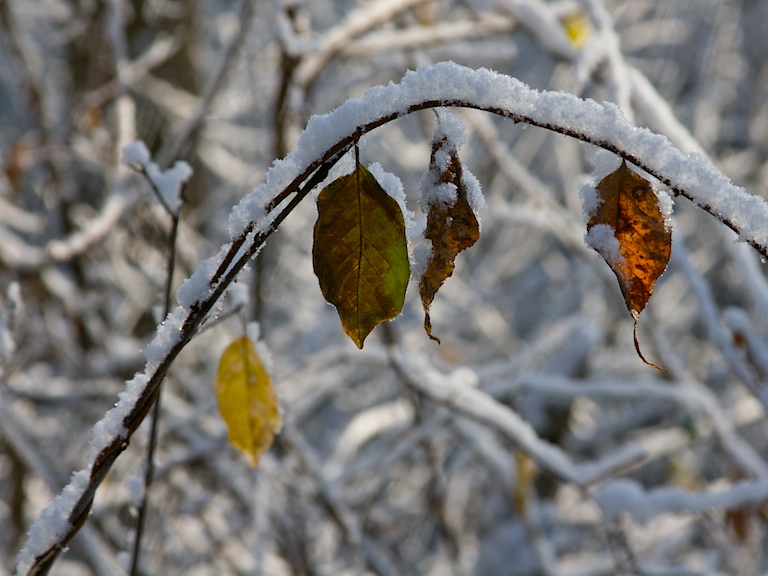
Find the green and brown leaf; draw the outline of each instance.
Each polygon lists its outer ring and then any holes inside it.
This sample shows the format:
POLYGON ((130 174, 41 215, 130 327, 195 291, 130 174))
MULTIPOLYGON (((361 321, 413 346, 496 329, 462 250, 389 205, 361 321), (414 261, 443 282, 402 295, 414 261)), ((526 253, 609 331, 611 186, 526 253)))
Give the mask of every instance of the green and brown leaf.
POLYGON ((317 203, 319 216, 314 228, 313 264, 324 298, 336 307, 344 330, 358 347, 362 348, 366 337, 377 324, 395 318, 401 311, 410 274, 403 214, 397 202, 385 192, 370 172, 358 162, 353 172, 334 181, 320 193, 317 203))

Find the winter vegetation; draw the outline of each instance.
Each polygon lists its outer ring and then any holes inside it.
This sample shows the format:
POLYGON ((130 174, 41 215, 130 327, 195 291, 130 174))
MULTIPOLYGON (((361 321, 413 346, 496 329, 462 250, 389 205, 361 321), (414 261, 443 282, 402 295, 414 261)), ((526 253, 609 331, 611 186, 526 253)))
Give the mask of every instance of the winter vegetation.
POLYGON ((110 0, 90 2, 8 0, 0 9, 0 575, 316 575, 754 575, 768 571, 768 269, 768 35, 768 3, 751 0, 679 2, 596 0, 110 0), (366 327, 334 285, 345 258, 329 265, 321 234, 342 225, 334 215, 320 227, 330 191, 366 201, 373 185, 388 207, 388 237, 402 229, 401 266, 394 311, 366 327), (604 221, 609 175, 631 168, 634 194, 647 186, 663 231, 672 232, 671 258, 649 301, 636 306, 626 275, 637 259, 624 248, 617 223, 604 221), (221 399, 222 364, 242 339, 269 375, 281 408, 270 407, 269 429, 283 421, 269 451, 243 455, 227 439, 234 431, 221 399), (450 228, 454 221, 471 228, 471 240, 450 228), (438 255, 436 234, 452 247, 438 255))

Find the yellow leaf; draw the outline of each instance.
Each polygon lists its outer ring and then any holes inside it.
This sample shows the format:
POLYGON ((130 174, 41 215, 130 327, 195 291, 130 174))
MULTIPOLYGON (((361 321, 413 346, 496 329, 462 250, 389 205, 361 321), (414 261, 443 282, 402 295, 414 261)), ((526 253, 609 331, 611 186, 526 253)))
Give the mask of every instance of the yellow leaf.
POLYGON ((455 147, 448 142, 447 137, 434 142, 430 164, 430 172, 438 174, 437 181, 430 184, 454 186, 456 190, 456 201, 452 204, 436 201, 430 203, 424 237, 430 240, 432 245, 432 253, 426 270, 420 280, 419 289, 425 314, 424 327, 429 337, 439 343, 439 339, 432 334, 431 320, 429 310, 437 292, 447 278, 451 276, 455 268, 455 259, 458 253, 474 245, 480 234, 479 223, 467 199, 467 192, 462 177, 462 167, 455 147), (447 166, 439 167, 436 158, 437 152, 446 152, 449 159, 447 166))
POLYGON ((535 462, 526 452, 518 452, 516 455, 516 463, 517 475, 513 491, 513 498, 516 514, 522 518, 527 516, 530 492, 534 482, 538 474, 538 470, 535 462))
POLYGON ((635 322, 634 339, 637 353, 645 363, 662 370, 659 366, 647 361, 641 353, 637 339, 637 325, 639 316, 652 294, 655 283, 667 267, 671 253, 672 231, 661 211, 658 198, 650 183, 634 172, 622 161, 621 166, 602 180, 596 187, 601 203, 587 224, 588 237, 598 230, 595 226, 608 227, 618 245, 618 253, 613 253, 611 247, 602 242, 593 245, 611 267, 617 278, 628 309, 635 322))
POLYGON ((577 12, 566 17, 563 24, 568 38, 573 46, 578 49, 585 45, 592 35, 594 31, 588 16, 581 12, 577 12))
POLYGON ((269 377, 256 351, 252 341, 247 337, 243 336, 229 345, 220 358, 215 389, 220 411, 229 429, 229 442, 237 448, 246 456, 253 467, 257 467, 260 458, 270 446, 281 422, 278 402, 269 377))
POLYGON ((325 299, 336 307, 344 330, 359 348, 363 347, 364 340, 373 328, 380 323, 394 318, 401 312, 410 275, 403 214, 397 202, 385 192, 370 172, 358 162, 355 171, 332 182, 317 196, 318 218, 314 229, 313 266, 325 299))

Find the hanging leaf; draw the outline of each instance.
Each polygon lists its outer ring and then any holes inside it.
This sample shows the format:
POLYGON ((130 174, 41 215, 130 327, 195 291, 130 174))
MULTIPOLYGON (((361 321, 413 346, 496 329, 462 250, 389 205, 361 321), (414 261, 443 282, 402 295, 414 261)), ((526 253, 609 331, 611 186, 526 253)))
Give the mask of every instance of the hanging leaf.
POLYGON ((257 467, 259 460, 269 447, 280 426, 280 414, 277 399, 269 377, 256 351, 252 341, 244 336, 231 343, 221 356, 216 381, 215 390, 221 414, 229 429, 229 442, 241 451, 248 459, 253 467, 257 467))
POLYGON ((535 462, 528 453, 520 451, 516 453, 515 459, 517 472, 513 489, 513 500, 516 513, 518 517, 523 518, 527 517, 533 486, 539 471, 535 462))
POLYGON ((429 310, 436 294, 446 279, 451 276, 455 268, 455 259, 458 253, 474 245, 480 234, 479 223, 469 202, 461 165, 456 148, 444 137, 433 143, 429 170, 422 185, 433 190, 426 190, 428 214, 424 237, 432 242, 432 251, 427 267, 419 283, 419 290, 425 314, 424 327, 429 337, 439 343, 440 339, 433 335, 429 310))
POLYGON ((313 264, 324 298, 336 307, 344 330, 359 348, 363 347, 364 340, 374 327, 397 316, 401 311, 410 274, 403 214, 397 202, 385 192, 370 172, 357 161, 355 171, 334 181, 319 194, 317 203, 319 216, 314 228, 313 264))
POLYGON ((664 369, 646 360, 641 352, 637 338, 638 318, 652 294, 655 283, 667 267, 671 252, 671 228, 660 208, 659 200, 650 183, 633 171, 622 161, 621 166, 602 180, 597 186, 597 193, 601 203, 587 223, 588 241, 603 257, 616 275, 628 309, 634 320, 634 344, 639 357, 647 364, 659 369, 664 369))

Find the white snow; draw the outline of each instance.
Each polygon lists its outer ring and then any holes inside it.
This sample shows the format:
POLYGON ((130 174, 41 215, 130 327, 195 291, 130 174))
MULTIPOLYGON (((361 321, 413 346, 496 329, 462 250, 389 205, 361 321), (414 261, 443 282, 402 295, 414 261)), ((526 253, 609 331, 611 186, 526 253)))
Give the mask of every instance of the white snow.
MULTIPOLYGON (((464 185, 469 206, 476 212, 480 209, 487 206, 484 196, 482 192, 482 187, 479 181, 469 169, 464 165, 462 165, 462 182, 464 185)), ((480 225, 480 217, 476 214, 477 221, 480 225)))
POLYGON ((664 219, 664 224, 666 232, 670 232, 673 230, 672 219, 672 215, 674 208, 674 201, 670 194, 663 190, 653 188, 658 200, 658 206, 664 219))
POLYGON ((463 121, 456 115, 451 113, 444 109, 437 109, 436 112, 438 120, 438 124, 435 130, 433 138, 433 142, 445 139, 453 144, 456 149, 460 148, 466 141, 467 130, 463 121))
POLYGON ((181 195, 182 186, 191 176, 193 172, 189 164, 184 161, 177 161, 170 169, 163 171, 153 162, 150 162, 145 169, 148 176, 155 186, 166 204, 172 213, 177 214, 182 202, 181 195))
POLYGON ((177 161, 169 170, 163 170, 155 163, 151 161, 151 155, 144 141, 138 140, 124 147, 122 151, 122 159, 123 163, 135 169, 142 171, 150 181, 160 195, 164 204, 173 214, 177 214, 182 204, 181 193, 183 184, 189 180, 193 173, 191 166, 186 161, 177 161))
POLYGON ((385 192, 397 202, 402 212, 406 231, 410 230, 414 225, 414 213, 406 207, 406 196, 402 182, 396 175, 385 171, 377 161, 368 166, 368 169, 385 192))
POLYGON ((343 156, 330 170, 327 177, 316 187, 312 190, 312 196, 315 202, 316 202, 321 191, 337 179, 352 173, 355 169, 355 156, 354 149, 351 149, 348 153, 343 156))
POLYGON ((432 251, 431 246, 424 242, 420 242, 414 246, 410 256, 410 261, 411 277, 416 281, 420 281, 420 280, 428 268, 432 255, 432 251))
MULTIPOLYGON (((178 304, 185 309, 189 309, 198 301, 205 297, 210 292, 210 280, 222 261, 222 250, 217 255, 202 261, 192 275, 184 281, 177 291, 175 297, 178 304)), ((232 244, 227 244, 224 248, 228 249, 232 244)))
POLYGON ((592 159, 593 171, 592 169, 591 177, 594 183, 597 183, 620 167, 622 160, 623 159, 612 152, 606 150, 600 149, 594 155, 592 159))
POLYGON ((62 491, 41 513, 30 529, 25 542, 17 557, 17 574, 24 575, 29 571, 38 555, 57 543, 71 526, 67 519, 70 512, 74 507, 87 487, 89 476, 89 470, 83 470, 73 474, 69 483, 62 491))
POLYGON ((620 245, 612 227, 607 224, 598 224, 593 226, 584 237, 585 244, 599 253, 611 267, 615 270, 617 264, 622 264, 626 261, 621 253, 620 245))
MULTIPOLYGON (((442 173, 448 170, 451 163, 452 154, 458 155, 458 149, 466 142, 466 126, 459 117, 442 109, 437 110, 438 123, 431 142, 432 147, 438 146, 433 155, 433 159, 429 168, 422 177, 420 184, 421 197, 420 204, 422 211, 428 212, 430 205, 453 206, 458 199, 458 190, 456 184, 439 182, 442 173)), ((466 192, 467 200, 471 208, 476 211, 486 205, 480 183, 467 167, 462 164, 461 182, 466 192)))
POLYGON ((141 140, 137 140, 124 147, 122 151, 122 159, 123 163, 131 167, 144 168, 151 160, 151 155, 145 143, 141 140))
POLYGON ((581 201, 583 217, 586 224, 597 212, 603 201, 595 187, 595 181, 590 181, 590 182, 582 186, 579 191, 579 197, 581 201))

